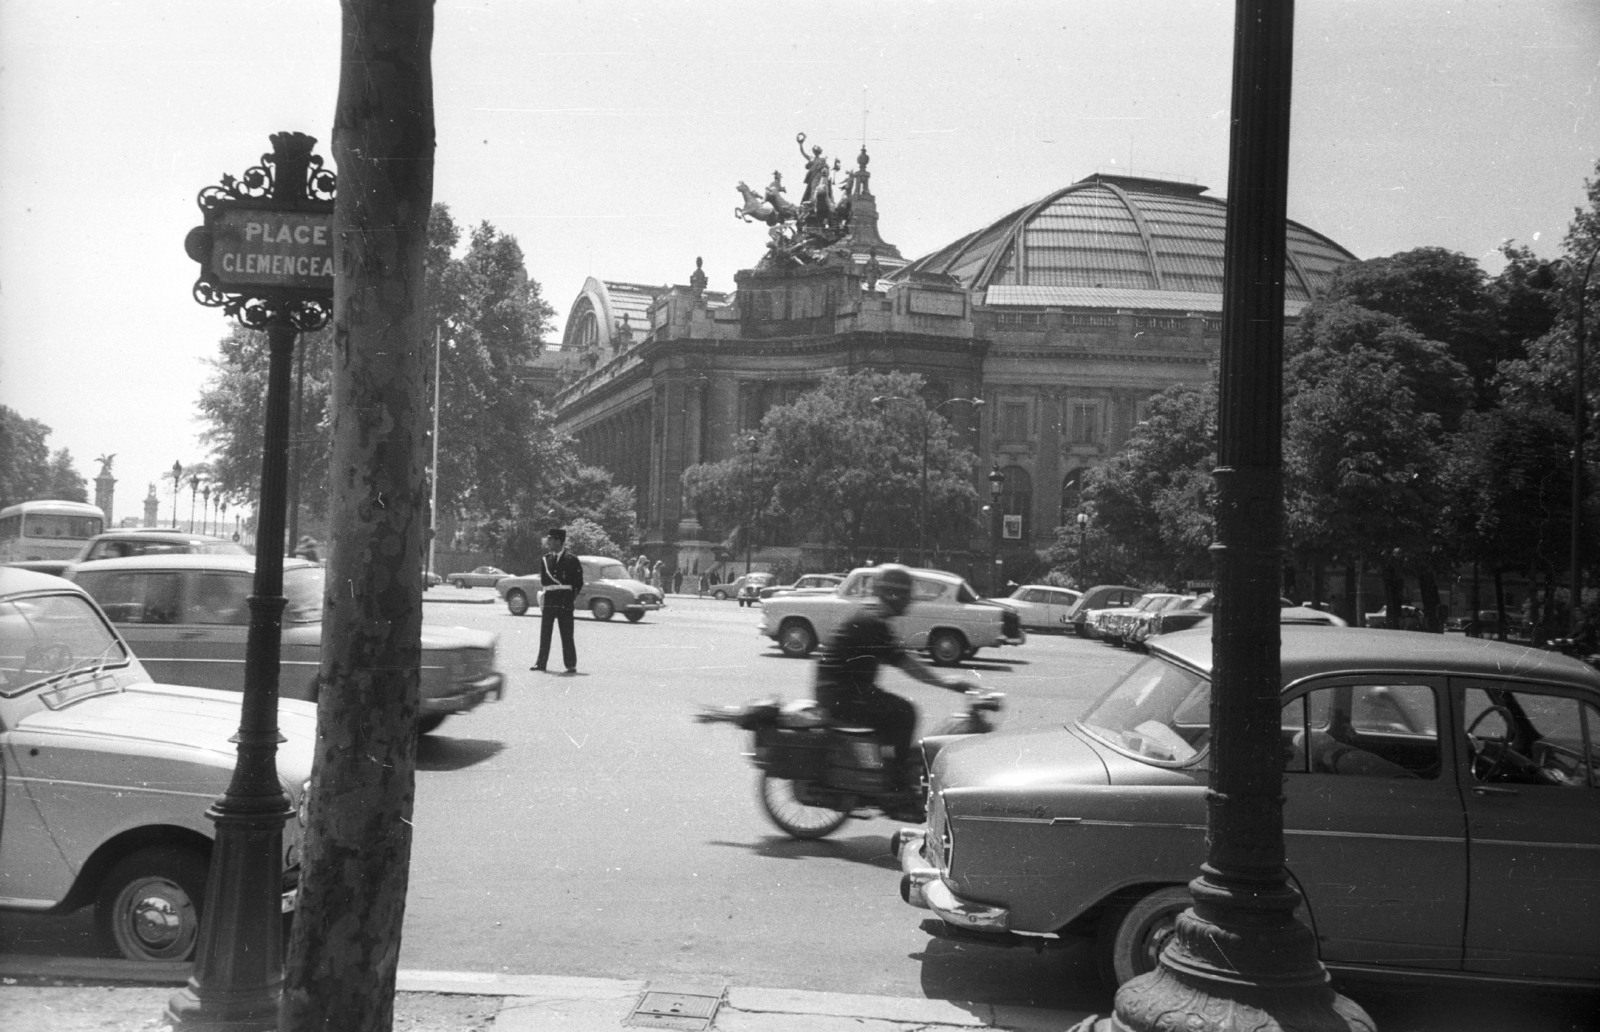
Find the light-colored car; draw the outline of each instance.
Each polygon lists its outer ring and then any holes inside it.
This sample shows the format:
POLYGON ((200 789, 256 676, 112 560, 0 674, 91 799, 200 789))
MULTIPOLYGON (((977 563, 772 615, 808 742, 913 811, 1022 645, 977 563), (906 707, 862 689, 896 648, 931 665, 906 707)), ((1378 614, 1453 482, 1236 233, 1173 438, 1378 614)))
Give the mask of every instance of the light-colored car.
POLYGON ((1139 614, 1159 612, 1179 607, 1191 597, 1180 594, 1151 592, 1143 595, 1128 606, 1094 610, 1088 614, 1088 623, 1093 629, 1095 637, 1110 644, 1118 646, 1122 645, 1128 632, 1139 614))
MULTIPOLYGON (((1416 631, 1425 630, 1426 624, 1420 609, 1411 605, 1400 606, 1399 629, 1416 631)), ((1385 606, 1376 611, 1365 614, 1364 625, 1369 628, 1388 628, 1388 607, 1385 606)))
MULTIPOLYGON (((64 914, 92 904, 104 942, 130 960, 189 960, 197 939, 215 830, 205 811, 224 793, 236 762, 241 697, 236 694, 153 683, 137 658, 85 593, 62 578, 0 568, 0 757, 4 774, 4 806, 0 808, 0 909, 64 914)), ((315 706, 284 699, 278 709, 277 773, 293 808, 301 813, 315 745, 315 706)), ((283 830, 284 909, 292 908, 298 877, 303 826, 292 818, 283 830)))
POLYGON ((1103 584, 1089 587, 1068 612, 1067 619, 1075 633, 1084 637, 1093 637, 1093 629, 1088 622, 1089 613, 1096 609, 1111 608, 1130 605, 1144 593, 1142 589, 1126 585, 1103 584))
MULTIPOLYGON (((578 556, 583 572, 584 584, 574 601, 575 609, 587 609, 596 620, 607 621, 620 611, 630 622, 638 623, 648 613, 664 607, 663 593, 650 585, 635 579, 620 561, 604 556, 578 556)), ((496 584, 496 590, 505 601, 510 614, 520 616, 539 604, 542 593, 540 574, 536 573, 526 576, 501 578, 496 584)))
MULTIPOLYGON (((250 615, 247 600, 253 587, 254 557, 226 555, 155 555, 77 564, 69 576, 94 597, 153 676, 166 683, 193 685, 242 693, 250 615)), ((489 698, 500 699, 505 677, 495 668, 497 640, 493 633, 469 628, 423 624, 419 732, 431 733, 450 715, 470 711, 489 698)), ((280 654, 280 695, 314 701, 318 689, 321 654, 324 567, 301 559, 284 559, 283 589, 288 602, 283 614, 280 654)))
POLYGON ((471 571, 455 572, 445 575, 444 580, 456 588, 494 587, 499 580, 511 575, 496 566, 478 566, 471 571))
POLYGON ((154 528, 125 528, 100 534, 90 538, 72 559, 29 562, 25 568, 61 576, 75 563, 152 554, 191 554, 250 555, 250 551, 237 542, 224 538, 172 529, 154 528))
POLYGON ((778 593, 800 592, 809 593, 825 593, 833 590, 845 579, 843 574, 807 574, 797 578, 795 582, 788 585, 779 585, 771 584, 760 589, 759 597, 764 600, 778 593))
POLYGON ((1023 628, 1032 631, 1064 632, 1070 628, 1068 613, 1082 595, 1081 591, 1050 585, 1024 585, 1019 587, 1007 598, 996 600, 1014 609, 1018 614, 1023 628))
MULTIPOLYGON (((1287 866, 1326 965, 1337 974, 1600 986, 1600 707, 1600 671, 1559 654, 1473 639, 1285 625, 1281 631, 1283 806, 1287 866)), ((1070 727, 931 741, 928 829, 897 840, 907 902, 932 909, 957 936, 971 930, 1029 945, 1084 934, 1096 941, 1102 973, 1115 985, 1149 969, 1190 898, 1187 886, 1206 856, 1212 654, 1210 634, 1195 629, 1150 640, 1149 651, 1070 727)))
POLYGON ((775 576, 769 572, 751 572, 740 577, 734 583, 734 598, 741 607, 748 607, 757 604, 761 599, 760 590, 775 583, 775 576))
POLYGON ((707 594, 719 601, 724 601, 731 598, 736 599, 743 588, 750 578, 756 578, 761 584, 772 584, 772 578, 770 573, 762 572, 739 576, 733 580, 711 585, 707 588, 707 594))
MULTIPOLYGON (((984 600, 958 575, 936 570, 913 569, 912 603, 903 615, 890 621, 897 635, 907 648, 926 650, 935 664, 952 665, 975 655, 980 648, 1022 644, 1027 640, 1015 610, 996 602, 984 600)), ((823 594, 780 594, 765 600, 759 632, 774 639, 787 655, 804 656, 829 639, 855 609, 870 599, 877 568, 867 567, 852 571, 834 591, 823 594)))

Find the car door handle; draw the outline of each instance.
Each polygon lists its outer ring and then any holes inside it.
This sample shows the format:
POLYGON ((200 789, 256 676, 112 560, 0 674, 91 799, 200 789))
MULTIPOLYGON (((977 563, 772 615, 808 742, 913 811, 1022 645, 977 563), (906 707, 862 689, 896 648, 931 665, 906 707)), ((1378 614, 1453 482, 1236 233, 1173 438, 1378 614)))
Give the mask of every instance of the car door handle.
POLYGON ((1472 793, 1479 796, 1502 795, 1516 796, 1520 794, 1519 790, 1515 788, 1489 785, 1477 785, 1469 789, 1472 793))
POLYGON ((185 630, 179 632, 178 637, 181 639, 195 639, 204 637, 207 632, 199 630, 185 630))

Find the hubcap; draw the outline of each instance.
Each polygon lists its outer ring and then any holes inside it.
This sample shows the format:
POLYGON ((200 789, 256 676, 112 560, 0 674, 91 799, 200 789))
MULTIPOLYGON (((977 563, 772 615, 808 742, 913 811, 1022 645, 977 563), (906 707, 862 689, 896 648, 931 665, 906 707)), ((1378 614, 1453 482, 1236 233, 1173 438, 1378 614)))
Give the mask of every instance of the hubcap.
POLYGON ((184 916, 168 895, 148 894, 137 899, 131 907, 130 920, 131 929, 142 945, 153 951, 164 951, 175 945, 184 933, 184 916))

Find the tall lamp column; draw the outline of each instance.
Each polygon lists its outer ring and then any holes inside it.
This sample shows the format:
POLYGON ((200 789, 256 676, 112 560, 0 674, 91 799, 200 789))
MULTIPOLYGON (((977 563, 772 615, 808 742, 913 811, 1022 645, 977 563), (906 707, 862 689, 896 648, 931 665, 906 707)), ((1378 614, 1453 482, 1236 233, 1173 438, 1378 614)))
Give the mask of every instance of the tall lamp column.
POLYGON ((1000 554, 1000 537, 1002 516, 1000 510, 1000 498, 1006 476, 999 469, 996 461, 988 475, 991 502, 990 506, 991 528, 991 549, 992 555, 990 597, 998 596, 1003 582, 1001 575, 1002 561, 1000 554))
POLYGON ((174 493, 172 517, 172 527, 175 531, 178 526, 178 508, 183 469, 180 462, 174 461, 171 472, 174 483, 174 493))

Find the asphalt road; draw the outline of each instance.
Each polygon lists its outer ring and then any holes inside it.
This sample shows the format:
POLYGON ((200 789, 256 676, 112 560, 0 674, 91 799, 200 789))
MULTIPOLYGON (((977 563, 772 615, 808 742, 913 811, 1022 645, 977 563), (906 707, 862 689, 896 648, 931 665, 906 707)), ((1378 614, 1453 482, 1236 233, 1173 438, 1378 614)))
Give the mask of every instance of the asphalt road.
MULTIPOLYGON (((886 820, 854 821, 821 842, 795 843, 768 825, 756 801, 744 734, 729 726, 693 723, 698 704, 809 696, 814 664, 783 657, 753 630, 760 611, 707 600, 673 598, 668 608, 638 624, 578 619, 579 675, 530 673, 538 639, 538 616, 512 618, 501 605, 448 604, 443 597, 488 599, 488 590, 434 589, 428 621, 486 628, 500 634, 501 666, 510 679, 505 699, 447 722, 420 746, 412 874, 401 960, 402 967, 717 983, 1107 1011, 1111 1004, 1082 945, 1046 952, 951 943, 924 928, 925 913, 902 904, 887 838, 897 825, 886 820)), ((1074 638, 1033 635, 1025 647, 982 652, 963 672, 1008 695, 1003 730, 1058 724, 1075 716, 1133 659, 1128 653, 1074 638)), ((1564 1032, 1594 1027, 1595 999, 1530 993, 1346 986, 1385 1030, 1564 1032)), ((97 954, 88 909, 66 919, 0 913, 0 953, 97 954)), ((884 683, 917 701, 927 725, 959 705, 959 699, 888 670, 884 683)))

